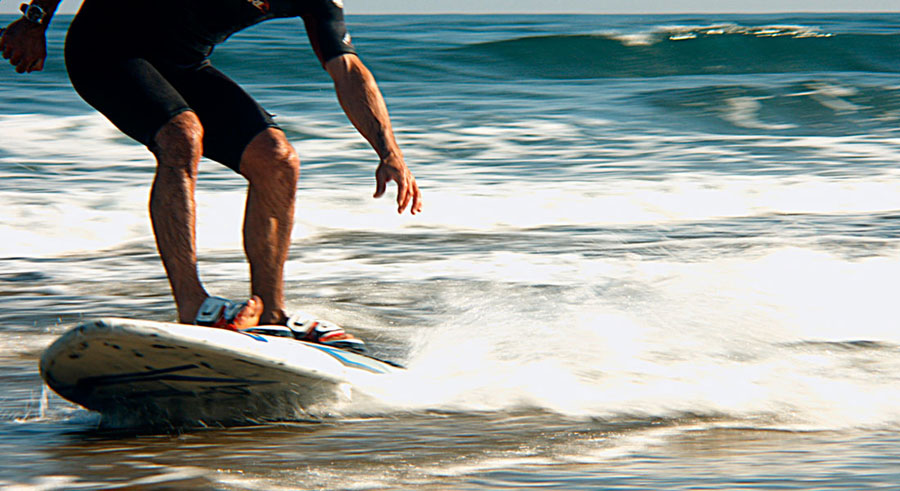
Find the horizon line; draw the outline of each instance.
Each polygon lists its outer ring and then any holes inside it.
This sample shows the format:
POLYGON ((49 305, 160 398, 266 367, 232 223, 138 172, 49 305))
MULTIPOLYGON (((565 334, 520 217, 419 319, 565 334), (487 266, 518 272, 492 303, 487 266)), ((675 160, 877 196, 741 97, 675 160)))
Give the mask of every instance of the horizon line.
MULTIPOLYGON (((745 11, 730 10, 714 11, 692 10, 658 11, 652 10, 620 12, 570 11, 500 11, 496 12, 486 11, 463 11, 413 12, 387 11, 372 11, 356 12, 345 10, 346 15, 453 15, 464 16, 491 15, 640 15, 748 15, 781 14, 785 15, 798 14, 815 14, 819 15, 828 14, 900 14, 900 9, 896 10, 804 10, 767 10, 745 11)), ((22 15, 14 8, 8 11, 4 8, 0 8, 0 15, 22 15)), ((78 10, 59 11, 55 15, 74 15, 78 10)))

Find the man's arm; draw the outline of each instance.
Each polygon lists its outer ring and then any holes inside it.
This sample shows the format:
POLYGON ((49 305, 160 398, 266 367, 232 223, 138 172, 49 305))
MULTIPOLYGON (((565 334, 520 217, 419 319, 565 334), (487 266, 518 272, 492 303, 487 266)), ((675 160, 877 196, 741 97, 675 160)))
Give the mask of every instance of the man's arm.
POLYGON ((403 156, 395 140, 385 102, 373 76, 356 55, 344 54, 326 62, 325 67, 334 82, 339 102, 352 123, 364 138, 369 142, 380 158, 380 163, 376 171, 376 198, 383 195, 389 180, 398 184, 398 213, 402 213, 408 205, 412 214, 422 211, 421 195, 414 177, 405 164, 403 156))
POLYGON ((46 38, 45 33, 54 14, 61 0, 34 0, 30 3, 39 8, 45 13, 41 16, 37 16, 32 21, 23 17, 13 22, 0 34, 0 48, 3 58, 8 59, 19 73, 38 71, 43 69, 46 56, 46 38))

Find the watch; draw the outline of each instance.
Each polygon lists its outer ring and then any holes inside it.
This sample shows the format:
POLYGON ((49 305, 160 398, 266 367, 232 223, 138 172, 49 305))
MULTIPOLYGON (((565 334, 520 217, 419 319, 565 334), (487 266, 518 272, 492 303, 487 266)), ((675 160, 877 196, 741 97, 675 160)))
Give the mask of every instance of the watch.
POLYGON ((20 7, 20 9, 24 15, 24 18, 29 21, 37 24, 41 24, 45 14, 44 10, 40 6, 33 3, 29 4, 25 4, 23 3, 20 7))

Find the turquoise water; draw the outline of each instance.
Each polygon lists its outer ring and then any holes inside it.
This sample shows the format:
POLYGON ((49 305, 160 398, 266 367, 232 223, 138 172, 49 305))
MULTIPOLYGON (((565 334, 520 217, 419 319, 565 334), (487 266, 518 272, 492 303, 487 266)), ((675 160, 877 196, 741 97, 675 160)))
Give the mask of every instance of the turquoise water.
MULTIPOLYGON (((60 55, 67 17, 58 17, 50 32, 51 55, 44 73, 24 75, 0 69, 0 450, 0 488, 39 489, 138 487, 257 489, 900 489, 900 332, 895 308, 900 275, 900 14, 733 16, 350 16, 354 41, 385 92, 399 141, 425 195, 424 214, 397 217, 390 197, 373 201, 375 156, 346 121, 297 21, 272 21, 235 36, 217 50, 213 59, 273 112, 303 158, 297 219, 287 272, 288 304, 340 322, 367 339, 377 352, 408 365, 409 373, 369 388, 375 399, 322 410, 318 421, 184 431, 97 430, 98 418, 43 389, 36 364, 45 345, 81 319, 107 315, 173 320, 174 311, 145 212, 154 163, 146 150, 125 138, 81 101, 68 85, 60 55)), ((204 161, 198 190, 201 273, 212 293, 240 298, 248 289, 240 235, 244 182, 228 170, 204 161)))

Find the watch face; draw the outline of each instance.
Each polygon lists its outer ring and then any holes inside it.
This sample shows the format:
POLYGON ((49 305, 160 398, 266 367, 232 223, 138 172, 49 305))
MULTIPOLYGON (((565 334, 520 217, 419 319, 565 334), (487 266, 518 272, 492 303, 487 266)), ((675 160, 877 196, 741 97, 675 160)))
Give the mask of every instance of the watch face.
POLYGON ((27 9, 25 12, 25 18, 30 21, 36 23, 41 23, 44 16, 44 12, 39 6, 35 5, 28 5, 27 9))

